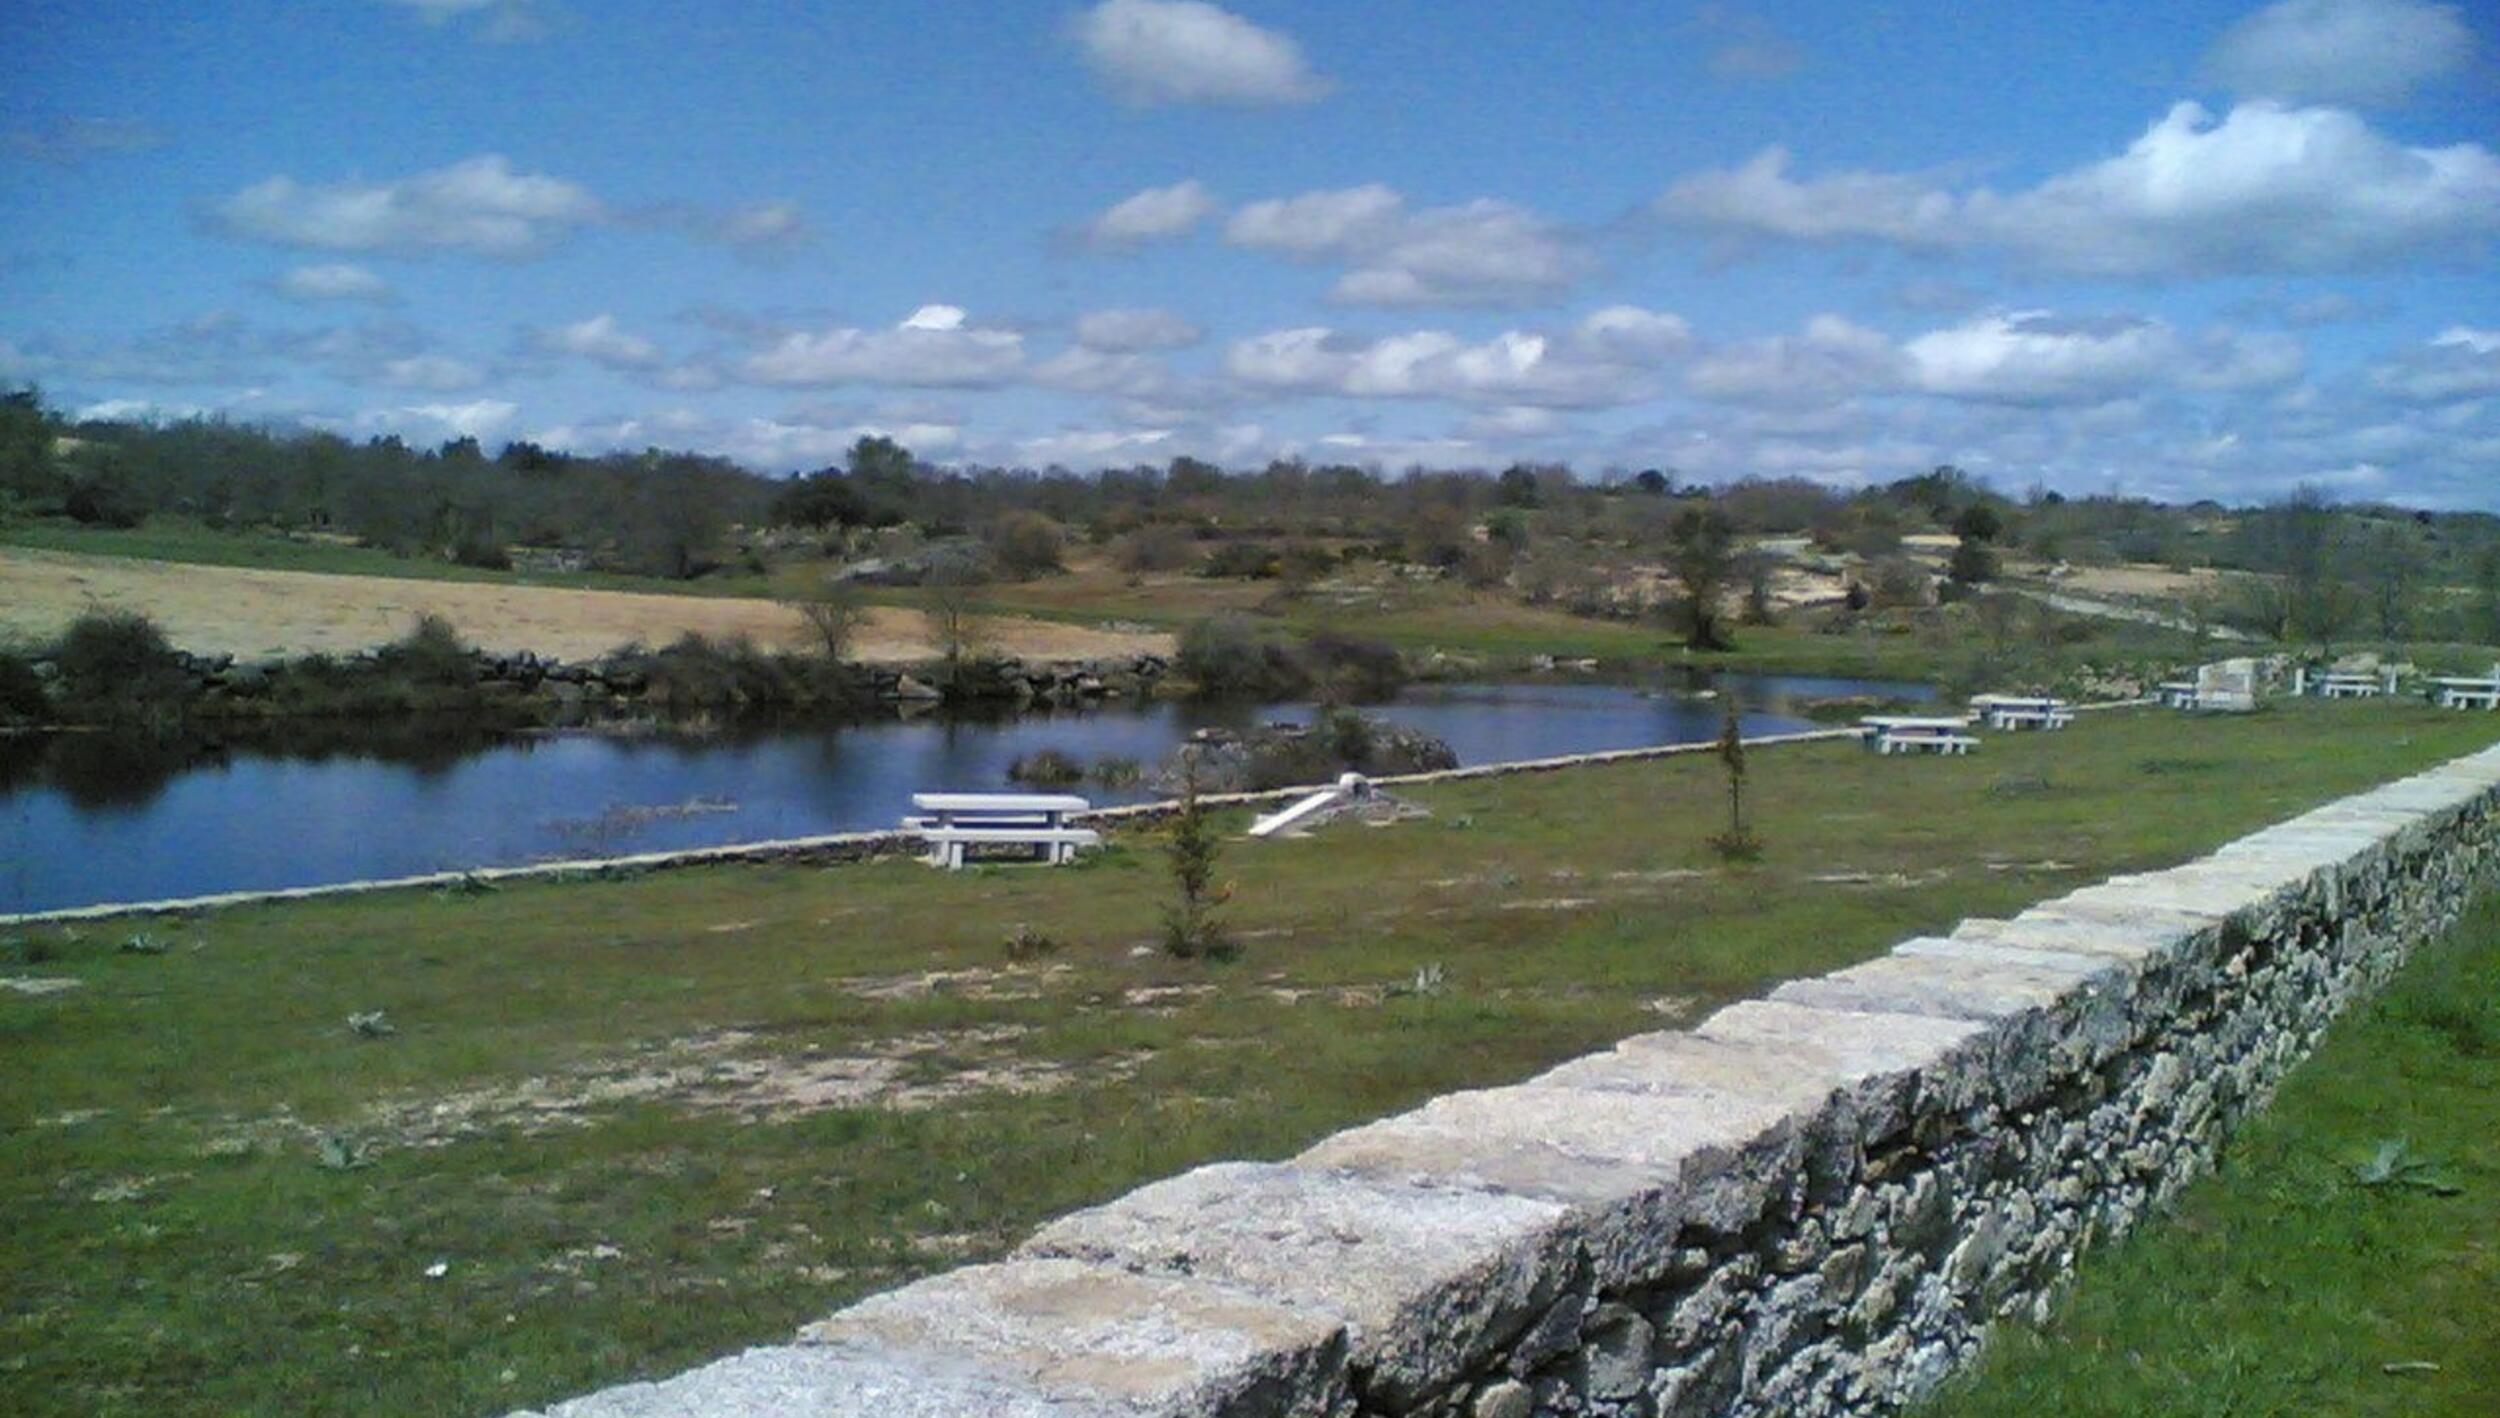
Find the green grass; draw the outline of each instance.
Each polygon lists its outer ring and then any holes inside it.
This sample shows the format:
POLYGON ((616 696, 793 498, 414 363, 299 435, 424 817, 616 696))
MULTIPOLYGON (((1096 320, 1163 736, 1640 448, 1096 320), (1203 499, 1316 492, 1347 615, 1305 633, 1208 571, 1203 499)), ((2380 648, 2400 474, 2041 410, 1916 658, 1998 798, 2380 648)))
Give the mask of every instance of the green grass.
POLYGON ((2178 1215, 2087 1261, 2074 1292, 2045 1331, 2006 1330, 1969 1380, 1924 1410, 1924 1418, 2176 1415, 2476 1415, 2500 1413, 2500 1042, 2500 901, 2486 900, 2454 934, 2424 948, 2390 989, 2337 1024, 2316 1056, 2295 1073, 2271 1109, 2227 1146, 2218 1173, 2189 1190, 2178 1215))
POLYGON ((46 997, 0 994, 0 1381, 28 1414, 492 1411, 691 1364, 930 1270, 999 1253, 1039 1220, 1210 1159, 1285 1156, 1323 1134, 1454 1088, 1495 1083, 1976 914, 2003 913, 2077 882, 2174 861, 2311 805, 2484 745, 2500 722, 2405 705, 2308 703, 2233 721, 2136 712, 2091 716, 2070 733, 1995 739, 1970 759, 1899 761, 1838 744, 1761 752, 1751 760, 1763 865, 1722 869, 1704 845, 1724 809, 1716 766, 1704 757, 1442 786, 1416 795, 1436 816, 1384 830, 1342 826, 1310 841, 1228 844, 1220 868, 1246 957, 1226 966, 1173 962, 1152 950, 1168 884, 1153 836, 1127 838, 1081 867, 936 874, 913 863, 692 870, 610 881, 304 903, 26 936, 11 973, 82 981, 46 997), (578 1070, 647 1073, 687 1038, 710 1040, 709 1061, 782 1066, 899 1054, 893 1081, 926 1084, 985 1068, 1054 1089, 975 1088, 936 1107, 824 1106, 757 1121, 692 1105, 688 1087, 582 1108, 574 1124, 536 1132, 497 1114, 467 1133, 421 1109, 578 1070), (1026 926, 1062 947, 1010 972, 1003 942, 1026 926), (346 1017, 382 1009, 399 1032, 360 1039, 346 1017), (1431 995, 1392 990, 1436 962, 1449 983, 1431 995), (117 950, 138 929, 172 946, 159 956, 117 950), (972 970, 902 993, 874 982, 972 970))

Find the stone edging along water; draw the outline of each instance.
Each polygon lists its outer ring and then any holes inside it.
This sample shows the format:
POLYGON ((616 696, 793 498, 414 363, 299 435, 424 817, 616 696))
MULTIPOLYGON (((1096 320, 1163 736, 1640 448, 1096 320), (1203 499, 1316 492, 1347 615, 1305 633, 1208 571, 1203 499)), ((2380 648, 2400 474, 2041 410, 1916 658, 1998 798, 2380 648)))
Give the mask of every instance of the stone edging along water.
MULTIPOLYGON (((472 869, 284 888, 262 889, 142 902, 106 903, 0 916, 0 928, 100 920, 132 915, 187 914, 233 907, 417 889, 442 889, 515 882, 619 876, 672 868, 746 862, 833 864, 917 850, 918 837, 900 830, 873 830, 658 852, 472 869)), ((1377 778, 1385 786, 1417 785, 1712 752, 1715 745, 1705 742, 1606 751, 1377 778)), ((1088 825, 1112 826, 1148 823, 1177 813, 1180 804, 1168 801, 1102 808, 1075 818, 1088 825)), ((1204 795, 1201 803, 1215 809, 1273 805, 1315 791, 1306 786, 1269 791, 1204 795)), ((1856 729, 1832 729, 1747 738, 1748 748, 1859 737, 1856 729)))
POLYGON ((1874 1414, 1914 1401, 1974 1354, 1995 1322, 2045 1316, 2079 1257, 2172 1202, 2349 1002, 2368 994, 2500 875, 2500 746, 2292 818, 2179 867, 2092 884, 2002 920, 1981 920, 1721 1010, 1692 1029, 1639 1035, 1510 1087, 1456 1093, 1327 1138, 1287 1162, 1212 1164, 1050 1223, 1004 1261, 941 1274, 854 1304, 796 1336, 656 1383, 628 1384, 554 1406, 542 1418, 751 1418, 787 1414, 872 1418, 1475 1418, 1874 1414))

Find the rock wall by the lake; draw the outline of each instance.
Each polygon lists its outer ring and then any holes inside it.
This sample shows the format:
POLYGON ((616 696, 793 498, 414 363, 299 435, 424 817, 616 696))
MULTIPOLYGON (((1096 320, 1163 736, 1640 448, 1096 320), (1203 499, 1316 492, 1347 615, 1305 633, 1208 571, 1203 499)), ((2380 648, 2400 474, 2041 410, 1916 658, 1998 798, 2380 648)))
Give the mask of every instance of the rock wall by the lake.
MULTIPOLYGON (((1152 654, 1048 663, 995 655, 909 666, 849 664, 733 644, 681 644, 657 649, 619 651, 590 661, 471 650, 418 662, 388 646, 352 654, 239 661, 234 656, 173 652, 150 682, 147 698, 124 697, 109 704, 119 714, 140 708, 209 721, 245 721, 385 711, 482 715, 511 723, 570 723, 602 718, 727 709, 860 711, 945 704, 1013 710, 1069 706, 1150 695, 1169 672, 1169 659, 1152 654)), ((35 658, 28 667, 54 706, 36 722, 76 722, 92 714, 69 693, 56 663, 35 658)))
POLYGON ((1207 1166, 1049 1225, 1006 1261, 943 1274, 851 1306, 782 1344, 556 1406, 557 1418, 782 1414, 1074 1418, 1149 1415, 1525 1418, 1529 1415, 1821 1415, 1889 1412, 1927 1392, 1978 1349, 1992 1324, 2046 1314, 2079 1255, 2154 1215, 2207 1166, 2234 1122, 2260 1107, 2343 1007, 2372 991, 2500 872, 2500 748, 2301 815, 2177 868, 2104 881, 2002 920, 1981 920, 1721 1011, 1690 1030, 1641 1035, 1512 1087, 1458 1093, 1325 1139, 1287 1163, 1207 1166))

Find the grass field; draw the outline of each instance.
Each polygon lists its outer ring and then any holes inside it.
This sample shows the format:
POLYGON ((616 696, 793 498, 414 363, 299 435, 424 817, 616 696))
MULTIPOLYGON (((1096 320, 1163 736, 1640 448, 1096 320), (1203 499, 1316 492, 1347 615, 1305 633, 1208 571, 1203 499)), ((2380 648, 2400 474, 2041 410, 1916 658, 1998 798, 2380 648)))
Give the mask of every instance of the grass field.
POLYGON ((2500 1066, 2500 900, 2486 900, 2454 934, 2424 949, 2386 994, 2355 1009, 2284 1088, 2272 1109, 2227 1146, 2218 1172, 2184 1197, 2180 1214, 2085 1264, 2076 1289, 2047 1330, 2003 1333, 1969 1381, 1927 1409, 1921 1418, 2133 1418, 2150 1413, 2195 1418, 2322 1414, 2484 1418, 2500 1404, 2500 1066))
POLYGON ((1075 870, 992 868, 943 877, 903 860, 840 869, 708 868, 618 881, 307 903, 21 938, 8 977, 76 983, 0 989, 1 1384, 24 1413, 485 1412, 686 1365, 924 1272, 997 1253, 1039 1220, 1211 1158, 1284 1156, 1321 1134, 1457 1087, 1494 1083, 1976 914, 2002 913, 2076 882, 2171 862, 2310 805, 2485 745, 2500 722, 2405 704, 2302 704, 2232 721, 2132 712, 2090 716, 2069 734, 1995 739, 1970 759, 1906 761, 1826 744, 1754 754, 1754 803, 1770 855, 1756 868, 1720 868, 1704 848, 1724 801, 1715 764, 1700 757, 1421 790, 1431 819, 1226 850, 1238 962, 1171 961, 1154 948, 1166 881, 1154 837, 1128 839, 1075 870), (366 1038, 347 1019, 372 1010, 396 1031, 366 1038), (1054 941, 1008 959, 1009 936, 1054 941))

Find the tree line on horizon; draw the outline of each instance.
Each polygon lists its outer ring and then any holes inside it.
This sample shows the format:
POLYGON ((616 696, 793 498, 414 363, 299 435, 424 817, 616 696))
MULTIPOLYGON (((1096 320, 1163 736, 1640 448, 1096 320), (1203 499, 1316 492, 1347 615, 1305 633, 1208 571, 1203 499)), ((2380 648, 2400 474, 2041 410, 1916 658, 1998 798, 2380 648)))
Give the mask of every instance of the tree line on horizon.
POLYGON ((27 388, 0 392, 0 516, 47 517, 112 528, 172 515, 215 528, 331 533, 406 555, 495 568, 534 548, 594 568, 681 581, 853 545, 885 528, 986 546, 985 570, 1017 577, 1048 573, 1072 542, 1101 546, 1126 570, 1288 576, 1354 548, 1574 609, 1604 612, 1589 586, 1627 565, 1645 565, 1680 586, 1687 642, 1704 649, 1727 638, 1711 620, 1728 599, 1760 600, 1766 541, 1865 564, 1873 581, 1898 565, 1905 536, 1954 535, 1947 589, 1984 586, 2006 552, 2079 565, 2139 563, 2240 572, 2230 598, 2197 613, 2291 642, 2358 636, 2500 641, 2500 516, 2337 503, 2310 486, 2266 505, 2166 504, 2114 494, 2070 497, 2038 488, 2012 496, 1948 465, 1883 484, 1845 490, 1790 476, 1700 484, 1667 467, 1581 476, 1565 463, 1519 463, 1500 469, 1375 468, 1281 458, 1256 469, 1226 469, 1195 457, 1095 470, 930 464, 890 437, 861 436, 840 463, 789 477, 766 476, 719 456, 659 449, 582 456, 516 440, 490 452, 472 437, 419 448, 392 434, 363 439, 208 418, 71 420, 27 388))

